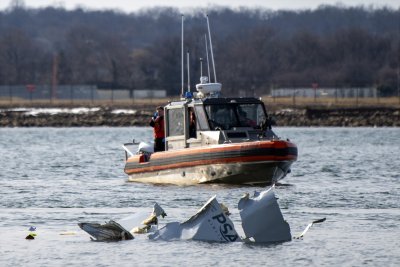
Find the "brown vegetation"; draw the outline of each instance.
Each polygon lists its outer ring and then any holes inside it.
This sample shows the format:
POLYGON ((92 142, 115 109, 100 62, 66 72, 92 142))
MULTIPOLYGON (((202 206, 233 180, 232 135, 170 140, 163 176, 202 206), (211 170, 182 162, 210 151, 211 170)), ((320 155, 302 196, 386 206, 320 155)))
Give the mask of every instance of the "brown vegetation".
MULTIPOLYGON (((250 10, 235 11, 227 8, 217 8, 209 12, 211 20, 218 81, 222 81, 226 95, 239 95, 241 90, 254 92, 258 95, 269 93, 270 88, 289 87, 310 87, 312 83, 318 83, 320 87, 377 87, 380 96, 392 96, 397 94, 400 45, 398 22, 400 11, 386 8, 376 9, 357 7, 346 7, 322 6, 315 10, 288 11, 250 10)), ((84 84, 96 85, 101 88, 152 89, 166 89, 169 95, 176 95, 180 84, 180 12, 174 9, 153 9, 143 12, 127 14, 110 11, 87 11, 80 9, 70 11, 60 8, 29 9, 19 5, 15 5, 0 13, 0 85, 50 84, 54 83, 71 85, 84 84)), ((198 10, 187 16, 185 36, 185 50, 190 49, 191 81, 197 82, 200 73, 199 58, 205 58, 204 35, 206 31, 202 11, 198 10)))
POLYGON ((273 98, 268 96, 262 98, 264 102, 267 107, 271 107, 275 109, 291 107, 304 108, 308 107, 313 108, 321 108, 319 109, 328 108, 359 108, 357 107, 382 108, 386 107, 389 108, 400 108, 400 97, 369 98, 338 98, 330 97, 316 98, 316 99, 308 97, 287 97, 273 98))

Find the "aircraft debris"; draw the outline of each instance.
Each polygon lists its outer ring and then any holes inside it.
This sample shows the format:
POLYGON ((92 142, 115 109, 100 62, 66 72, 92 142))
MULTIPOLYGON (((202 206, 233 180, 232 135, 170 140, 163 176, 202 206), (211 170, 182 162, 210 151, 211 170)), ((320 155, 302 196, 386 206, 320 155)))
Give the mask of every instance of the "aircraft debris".
POLYGON ((253 198, 250 198, 248 194, 241 198, 238 204, 238 208, 240 212, 240 216, 242 220, 242 226, 246 236, 246 240, 253 240, 258 243, 277 242, 291 241, 290 226, 284 219, 278 204, 273 190, 274 186, 266 190, 259 192, 254 192, 253 198))
POLYGON ((24 238, 26 239, 29 240, 34 240, 37 235, 36 232, 36 227, 34 226, 30 226, 29 231, 30 231, 28 235, 24 238))
POLYGON ((316 220, 309 224, 307 226, 303 232, 299 235, 293 238, 296 239, 300 239, 304 237, 304 236, 311 227, 312 226, 314 225, 312 224, 320 223, 324 222, 326 219, 327 218, 324 218, 316 220))
POLYGON ((149 235, 149 238, 153 240, 163 240, 167 241, 184 239, 182 240, 195 240, 217 242, 232 242, 237 241, 240 239, 234 227, 233 223, 228 216, 229 212, 225 205, 222 206, 216 199, 216 195, 209 199, 197 213, 188 220, 182 223, 176 222, 167 223, 165 226, 149 235))
POLYGON ((79 227, 90 235, 91 235, 91 240, 96 241, 114 241, 129 240, 134 239, 133 233, 145 233, 149 232, 152 226, 158 224, 158 220, 157 217, 162 216, 163 218, 167 215, 163 209, 155 202, 152 213, 151 212, 150 217, 147 212, 139 212, 120 220, 116 221, 111 220, 105 224, 91 223, 78 223, 79 227))
MULTIPOLYGON (((139 212, 117 221, 110 220, 109 222, 104 224, 92 223, 78 223, 79 227, 91 235, 91 239, 97 241, 117 241, 134 239, 133 234, 147 234, 148 239, 169 241, 176 240, 193 240, 213 242, 224 242, 268 243, 283 242, 292 240, 290 228, 289 224, 285 221, 277 201, 274 191, 274 186, 260 192, 255 191, 253 196, 247 193, 238 201, 238 207, 241 220, 241 225, 245 235, 242 239, 238 234, 232 221, 228 216, 231 214, 227 206, 218 202, 215 196, 211 197, 199 210, 199 211, 186 221, 182 222, 170 222, 159 228, 159 216, 163 218, 167 215, 163 209, 155 202, 152 213, 149 216, 147 212, 139 212)), ((296 239, 303 237, 313 224, 325 221, 325 218, 311 222, 306 228, 296 239)))

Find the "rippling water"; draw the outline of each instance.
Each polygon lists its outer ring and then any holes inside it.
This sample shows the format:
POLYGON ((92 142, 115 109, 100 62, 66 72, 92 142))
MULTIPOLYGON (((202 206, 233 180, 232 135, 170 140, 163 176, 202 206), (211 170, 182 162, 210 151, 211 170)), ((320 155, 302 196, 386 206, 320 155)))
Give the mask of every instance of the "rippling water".
POLYGON ((167 221, 182 221, 190 217, 214 194, 231 209, 233 220, 239 233, 243 233, 237 209, 237 202, 243 193, 263 189, 252 187, 213 185, 182 187, 127 183, 123 170, 124 153, 120 144, 136 139, 151 140, 151 128, 0 128, 0 266, 115 266, 155 265, 159 266, 184 265, 188 266, 233 265, 256 266, 266 265, 287 266, 297 265, 330 266, 398 266, 400 259, 400 176, 399 172, 400 156, 400 128, 276 128, 276 133, 295 142, 299 149, 299 160, 293 165, 291 174, 276 189, 283 215, 290 225, 293 234, 299 234, 310 221, 326 217, 326 222, 313 226, 304 239, 278 244, 267 245, 223 244, 191 241, 159 242, 147 240, 145 236, 136 236, 135 240, 113 243, 90 242, 88 235, 76 226, 79 221, 103 222, 112 219, 120 219, 134 212, 145 210, 150 212, 154 202, 158 202, 168 213, 167 221), (30 225, 36 225, 38 237, 31 241, 24 240, 30 225), (66 231, 75 232, 75 235, 59 235, 66 231))

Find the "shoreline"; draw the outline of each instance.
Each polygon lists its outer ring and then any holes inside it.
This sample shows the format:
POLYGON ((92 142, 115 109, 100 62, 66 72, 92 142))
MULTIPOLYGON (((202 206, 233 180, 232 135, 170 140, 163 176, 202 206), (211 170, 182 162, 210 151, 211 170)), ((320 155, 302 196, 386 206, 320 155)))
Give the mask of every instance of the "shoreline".
MULTIPOLYGON (((118 127, 141 126, 147 126, 154 111, 154 105, 139 105, 123 110, 117 107, 98 107, 89 109, 87 112, 66 112, 64 108, 60 108, 60 112, 42 112, 30 113, 26 111, 28 109, 4 109, 0 110, 0 127, 86 127, 105 126, 118 127)), ((351 108, 337 107, 333 108, 325 107, 298 107, 294 108, 290 107, 284 108, 280 107, 269 111, 268 114, 272 116, 275 122, 275 126, 316 127, 392 127, 400 127, 400 108, 386 107, 361 107, 351 108)))

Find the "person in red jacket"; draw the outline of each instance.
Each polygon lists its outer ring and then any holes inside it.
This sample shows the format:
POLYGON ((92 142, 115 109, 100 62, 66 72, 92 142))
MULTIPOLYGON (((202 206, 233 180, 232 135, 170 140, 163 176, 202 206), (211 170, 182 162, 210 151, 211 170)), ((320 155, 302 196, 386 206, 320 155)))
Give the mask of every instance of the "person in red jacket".
POLYGON ((154 152, 163 151, 165 151, 165 140, 164 119, 164 111, 163 107, 159 106, 158 108, 157 106, 156 112, 152 118, 150 122, 150 127, 151 125, 154 129, 154 152))

